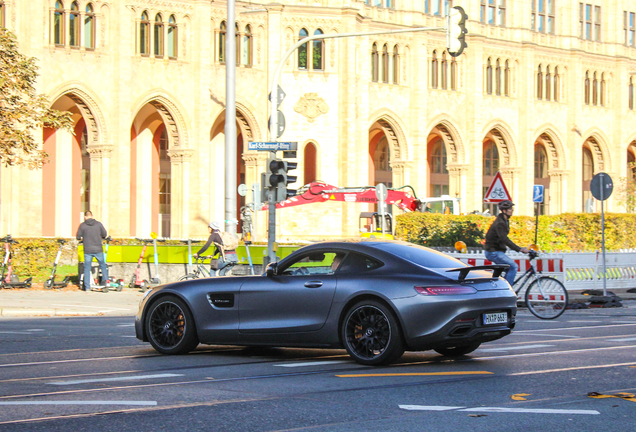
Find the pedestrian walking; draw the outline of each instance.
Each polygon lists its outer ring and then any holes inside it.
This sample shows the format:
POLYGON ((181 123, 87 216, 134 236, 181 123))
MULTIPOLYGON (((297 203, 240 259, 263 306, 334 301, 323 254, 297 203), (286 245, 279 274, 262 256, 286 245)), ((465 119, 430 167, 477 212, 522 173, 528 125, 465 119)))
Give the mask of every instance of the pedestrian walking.
POLYGON ((85 291, 90 291, 91 287, 91 268, 93 259, 97 260, 100 266, 102 278, 101 283, 108 280, 108 271, 103 252, 102 240, 107 237, 107 232, 102 223, 94 219, 91 210, 85 212, 84 217, 84 222, 80 224, 77 232, 76 239, 83 241, 84 255, 84 272, 83 283, 85 291))

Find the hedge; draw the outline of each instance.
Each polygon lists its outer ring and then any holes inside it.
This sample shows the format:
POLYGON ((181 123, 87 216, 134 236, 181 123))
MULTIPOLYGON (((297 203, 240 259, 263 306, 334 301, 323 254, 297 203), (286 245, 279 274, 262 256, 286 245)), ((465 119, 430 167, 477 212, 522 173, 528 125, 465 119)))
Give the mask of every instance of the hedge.
MULTIPOLYGON (((486 232, 493 221, 494 217, 475 215, 449 215, 414 212, 396 216, 396 238, 430 247, 453 247, 456 241, 464 241, 468 247, 483 247, 486 232)), ((597 250, 601 249, 601 214, 583 213, 565 213, 552 216, 540 216, 537 242, 541 249, 547 252, 597 250)), ((605 215, 605 243, 608 250, 636 248, 636 214, 622 214, 610 213, 605 215)), ((535 217, 523 216, 513 216, 510 221, 510 239, 520 246, 526 246, 535 242, 535 217)))

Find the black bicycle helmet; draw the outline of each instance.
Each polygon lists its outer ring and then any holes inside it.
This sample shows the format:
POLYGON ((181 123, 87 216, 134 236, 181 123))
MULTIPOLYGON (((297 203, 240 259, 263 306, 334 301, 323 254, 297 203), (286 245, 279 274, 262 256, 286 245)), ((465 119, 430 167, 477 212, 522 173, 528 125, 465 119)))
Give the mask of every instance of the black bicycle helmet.
POLYGON ((514 205, 514 203, 512 201, 508 200, 503 200, 505 201, 501 201, 498 205, 499 209, 502 210, 511 209, 514 205))

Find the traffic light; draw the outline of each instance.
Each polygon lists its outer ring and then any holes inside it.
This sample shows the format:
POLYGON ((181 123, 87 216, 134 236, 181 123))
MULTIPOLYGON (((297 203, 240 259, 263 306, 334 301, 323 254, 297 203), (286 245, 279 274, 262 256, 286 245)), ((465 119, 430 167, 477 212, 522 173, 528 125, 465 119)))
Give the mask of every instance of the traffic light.
POLYGON ((465 41, 465 34, 468 32, 465 25, 468 18, 463 8, 459 6, 451 8, 447 21, 447 48, 450 55, 454 57, 458 57, 467 45, 465 41))
POLYGON ((276 201, 278 202, 283 201, 292 196, 296 195, 296 190, 287 189, 287 185, 297 182, 297 177, 288 175, 289 171, 297 168, 298 163, 285 161, 278 159, 268 159, 268 182, 272 190, 276 190, 276 201))

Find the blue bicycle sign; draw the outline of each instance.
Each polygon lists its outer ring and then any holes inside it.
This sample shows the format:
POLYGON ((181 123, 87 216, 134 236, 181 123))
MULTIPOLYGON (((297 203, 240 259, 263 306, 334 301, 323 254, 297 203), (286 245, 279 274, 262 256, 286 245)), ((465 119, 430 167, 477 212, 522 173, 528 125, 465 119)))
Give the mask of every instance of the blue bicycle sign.
POLYGON ((544 186, 542 185, 534 185, 533 190, 533 202, 538 203, 543 203, 544 201, 544 186))

